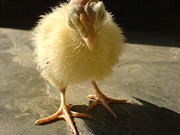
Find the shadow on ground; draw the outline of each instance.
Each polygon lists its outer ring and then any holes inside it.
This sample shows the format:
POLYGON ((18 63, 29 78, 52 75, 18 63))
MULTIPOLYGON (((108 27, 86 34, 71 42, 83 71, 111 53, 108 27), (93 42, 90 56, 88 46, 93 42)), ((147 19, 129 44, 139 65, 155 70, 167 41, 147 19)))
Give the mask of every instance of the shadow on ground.
MULTIPOLYGON (((92 120, 84 120, 86 125, 89 130, 91 130, 93 134, 98 135, 179 135, 180 131, 180 114, 165 108, 161 108, 155 105, 141 99, 133 97, 143 105, 135 104, 120 104, 112 105, 112 107, 118 115, 118 119, 114 119, 102 106, 99 106, 93 110, 88 113, 94 117, 94 119, 92 120)), ((78 105, 73 107, 73 109, 79 112, 83 112, 87 113, 86 110, 87 106, 84 106, 78 105)))

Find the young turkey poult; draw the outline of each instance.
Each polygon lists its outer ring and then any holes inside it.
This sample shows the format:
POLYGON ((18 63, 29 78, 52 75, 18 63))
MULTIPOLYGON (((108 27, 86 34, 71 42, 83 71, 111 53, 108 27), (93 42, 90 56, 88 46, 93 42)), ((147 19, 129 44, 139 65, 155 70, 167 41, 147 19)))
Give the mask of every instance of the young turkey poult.
POLYGON ((116 118, 117 116, 108 104, 109 103, 125 103, 127 100, 116 100, 109 98, 102 93, 98 87, 95 81, 103 79, 111 73, 113 67, 118 61, 118 57, 121 52, 124 38, 120 29, 117 24, 113 20, 111 14, 106 11, 103 2, 96 0, 72 0, 69 2, 60 4, 60 6, 55 8, 52 12, 43 16, 34 30, 34 39, 36 58, 37 63, 43 77, 60 90, 61 100, 61 104, 57 112, 50 116, 45 118, 40 119, 34 122, 37 124, 41 124, 57 119, 65 119, 67 123, 71 128, 74 134, 78 134, 71 117, 79 117, 90 118, 90 115, 70 111, 71 105, 66 104, 65 93, 67 86, 71 84, 86 81, 91 81, 96 91, 96 95, 91 95, 87 97, 96 100, 88 107, 88 111, 99 104, 103 104, 104 107, 116 118))

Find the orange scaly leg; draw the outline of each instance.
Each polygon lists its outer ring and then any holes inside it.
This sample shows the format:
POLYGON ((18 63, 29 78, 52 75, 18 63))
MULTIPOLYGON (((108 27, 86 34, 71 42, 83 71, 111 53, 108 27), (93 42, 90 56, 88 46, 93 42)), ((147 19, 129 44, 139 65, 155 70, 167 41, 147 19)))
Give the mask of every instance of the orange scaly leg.
POLYGON ((66 88, 60 90, 61 100, 61 104, 57 112, 49 116, 35 121, 35 124, 44 124, 52 121, 58 119, 65 119, 65 120, 70 127, 74 135, 78 135, 78 132, 73 121, 72 122, 71 117, 78 117, 87 118, 91 118, 91 116, 87 114, 79 113, 72 111, 70 111, 70 107, 71 109, 72 105, 67 105, 66 103, 65 96, 65 92, 66 88))
POLYGON ((96 83, 97 82, 92 81, 92 83, 95 89, 96 93, 96 95, 89 95, 88 98, 95 100, 90 106, 89 104, 88 110, 90 110, 97 106, 98 104, 102 104, 116 119, 117 117, 117 116, 110 106, 109 107, 109 103, 125 103, 128 101, 126 100, 118 100, 110 98, 103 94, 98 87, 96 83))

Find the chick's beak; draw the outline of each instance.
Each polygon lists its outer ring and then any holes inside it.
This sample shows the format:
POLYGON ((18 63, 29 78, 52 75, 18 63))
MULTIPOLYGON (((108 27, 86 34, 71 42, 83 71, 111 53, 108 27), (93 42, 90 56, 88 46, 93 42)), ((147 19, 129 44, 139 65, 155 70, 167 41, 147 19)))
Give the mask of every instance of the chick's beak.
POLYGON ((85 38, 83 38, 88 48, 88 49, 92 51, 93 50, 96 43, 96 39, 95 34, 91 34, 93 35, 89 35, 85 38))
POLYGON ((88 48, 88 49, 92 51, 93 50, 96 43, 96 36, 93 26, 93 21, 89 20, 88 19, 86 15, 87 14, 81 14, 80 16, 80 20, 85 32, 85 36, 83 36, 83 40, 84 40, 88 48))

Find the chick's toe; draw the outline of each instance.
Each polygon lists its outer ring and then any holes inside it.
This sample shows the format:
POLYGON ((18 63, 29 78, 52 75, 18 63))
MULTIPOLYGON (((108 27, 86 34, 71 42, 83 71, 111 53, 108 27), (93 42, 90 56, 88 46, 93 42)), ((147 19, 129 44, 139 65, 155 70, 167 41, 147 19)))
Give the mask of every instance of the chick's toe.
POLYGON ((87 110, 91 110, 99 104, 102 104, 116 119, 117 117, 117 115, 116 114, 109 105, 109 103, 126 103, 127 101, 126 99, 120 100, 110 98, 103 94, 98 87, 96 83, 97 82, 92 82, 93 85, 95 89, 96 93, 96 95, 89 95, 88 98, 95 100, 92 104, 90 104, 87 110))

